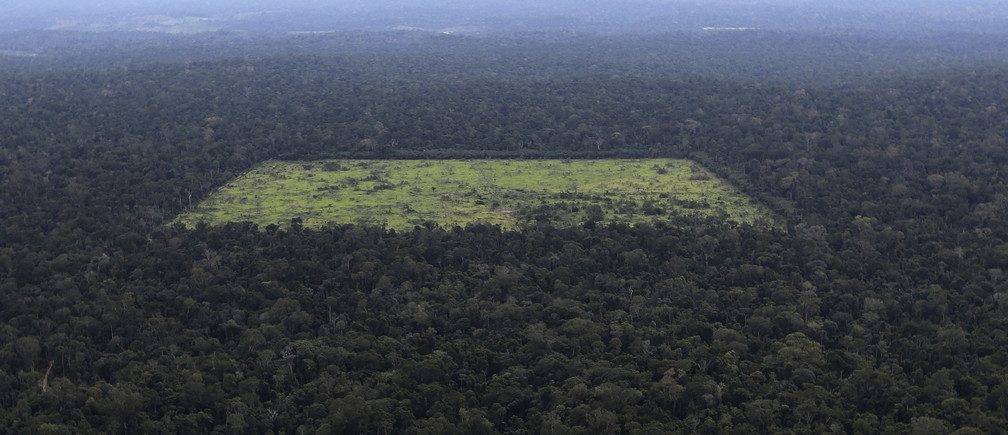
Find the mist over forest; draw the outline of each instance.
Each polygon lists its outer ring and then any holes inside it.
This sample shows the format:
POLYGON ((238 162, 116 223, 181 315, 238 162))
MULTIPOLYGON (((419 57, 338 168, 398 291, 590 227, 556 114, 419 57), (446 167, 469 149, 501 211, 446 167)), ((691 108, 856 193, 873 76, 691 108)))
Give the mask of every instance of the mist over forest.
POLYGON ((858 0, 831 2, 792 0, 756 0, 680 1, 651 0, 589 1, 438 1, 324 2, 306 1, 277 2, 245 0, 226 2, 180 1, 176 2, 158 1, 132 2, 118 0, 73 2, 56 0, 36 1, 14 0, 1 6, 0 30, 53 29, 91 30, 133 30, 141 27, 145 18, 204 19, 208 25, 203 30, 287 32, 294 31, 381 30, 404 27, 444 31, 463 31, 477 33, 557 31, 620 33, 648 33, 693 30, 711 27, 754 28, 767 30, 893 33, 911 35, 939 32, 1003 32, 1008 26, 1008 3, 995 0, 948 1, 934 0, 873 2, 858 0))

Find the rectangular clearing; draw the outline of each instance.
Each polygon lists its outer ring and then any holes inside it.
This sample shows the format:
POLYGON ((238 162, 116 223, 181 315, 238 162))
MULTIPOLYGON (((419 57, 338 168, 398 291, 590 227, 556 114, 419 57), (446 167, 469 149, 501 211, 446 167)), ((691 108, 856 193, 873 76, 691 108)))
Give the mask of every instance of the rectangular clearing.
POLYGON ((771 212, 694 162, 687 160, 659 159, 633 160, 328 160, 304 162, 267 161, 223 186, 198 205, 175 220, 191 227, 202 220, 210 224, 221 224, 231 221, 250 221, 260 225, 285 224, 297 216, 309 227, 319 227, 328 223, 356 223, 376 225, 402 230, 432 222, 444 227, 479 222, 515 229, 541 220, 559 226, 579 225, 587 221, 636 223, 667 219, 677 214, 711 216, 738 223, 772 223, 771 212))

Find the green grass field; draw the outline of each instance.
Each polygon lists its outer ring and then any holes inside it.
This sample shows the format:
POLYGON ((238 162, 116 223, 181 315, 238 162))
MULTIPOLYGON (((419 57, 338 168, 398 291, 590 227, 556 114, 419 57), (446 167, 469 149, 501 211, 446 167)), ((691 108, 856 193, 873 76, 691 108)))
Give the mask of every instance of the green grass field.
POLYGON ((738 223, 773 223, 771 212, 697 164, 688 160, 647 159, 643 160, 333 160, 302 162, 269 161, 236 178, 174 221, 190 227, 203 220, 212 225, 232 221, 250 221, 261 225, 289 223, 291 218, 300 217, 305 227, 318 227, 328 223, 367 223, 401 230, 431 222, 447 227, 477 222, 497 224, 506 229, 514 229, 539 221, 547 221, 559 226, 579 225, 587 221, 639 223, 665 219, 674 214, 715 216, 738 223))

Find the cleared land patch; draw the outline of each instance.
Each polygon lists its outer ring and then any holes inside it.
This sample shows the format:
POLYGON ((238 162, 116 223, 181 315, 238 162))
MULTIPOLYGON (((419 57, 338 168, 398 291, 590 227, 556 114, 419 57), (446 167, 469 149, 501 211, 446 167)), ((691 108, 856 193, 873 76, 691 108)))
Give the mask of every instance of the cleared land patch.
POLYGON ((665 219, 675 214, 719 217, 732 222, 773 225, 770 212, 706 169, 689 160, 657 159, 631 160, 330 160, 303 162, 267 161, 223 186, 198 205, 174 220, 191 227, 202 220, 210 224, 245 221, 264 225, 288 223, 295 217, 301 218, 304 226, 317 227, 330 223, 364 223, 402 230, 432 222, 445 227, 480 222, 513 229, 538 221, 547 221, 559 226, 578 225, 588 221, 639 223, 665 219))

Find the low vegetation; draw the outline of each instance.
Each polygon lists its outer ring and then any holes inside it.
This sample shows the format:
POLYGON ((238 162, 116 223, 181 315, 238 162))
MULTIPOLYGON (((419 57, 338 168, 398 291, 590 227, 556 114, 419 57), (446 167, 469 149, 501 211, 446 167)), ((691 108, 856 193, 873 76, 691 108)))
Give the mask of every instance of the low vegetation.
POLYGON ((401 230, 432 223, 445 227, 479 222, 514 229, 539 221, 570 227, 586 222, 647 222, 677 215, 721 216, 728 221, 753 224, 772 222, 769 211, 697 164, 687 160, 645 159, 641 160, 329 160, 309 162, 268 161, 230 182, 193 209, 176 219, 190 227, 201 221, 218 224, 234 221, 249 221, 264 226, 300 218, 305 226, 319 227, 329 222, 373 224, 401 230))

